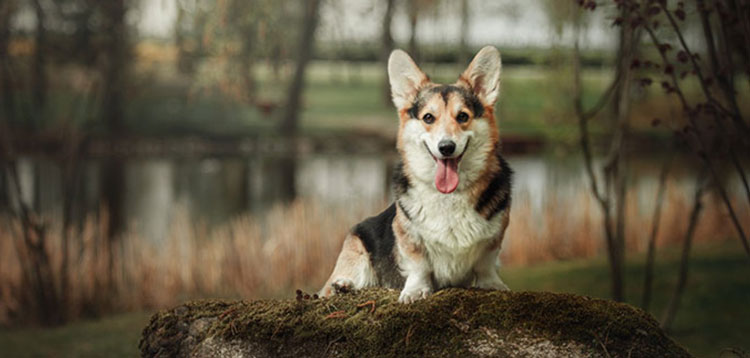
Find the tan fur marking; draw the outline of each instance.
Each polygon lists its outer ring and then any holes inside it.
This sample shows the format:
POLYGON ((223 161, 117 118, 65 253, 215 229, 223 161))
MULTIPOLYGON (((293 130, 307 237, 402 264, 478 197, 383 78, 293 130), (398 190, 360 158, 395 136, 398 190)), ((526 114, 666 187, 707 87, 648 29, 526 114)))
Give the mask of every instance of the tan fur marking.
POLYGON ((508 208, 501 213, 502 217, 502 224, 501 222, 502 227, 501 231, 498 237, 495 239, 487 246, 486 251, 490 252, 494 250, 498 250, 501 248, 504 237, 505 232, 509 224, 510 208, 508 208))
POLYGON ((397 244, 403 253, 409 257, 409 259, 416 261, 420 261, 424 259, 424 247, 420 244, 413 241, 404 228, 402 224, 403 218, 399 215, 404 215, 397 211, 397 215, 393 222, 393 229, 397 244))
POLYGON ((460 74, 456 84, 457 85, 464 87, 470 90, 473 90, 471 84, 471 83, 467 77, 466 78, 465 73, 461 73, 463 74, 460 74))
POLYGON ((369 260, 369 256, 361 240, 357 235, 349 234, 346 238, 343 243, 342 249, 339 255, 333 271, 321 292, 321 296, 330 296, 332 293, 332 284, 335 280, 346 279, 356 281, 357 270, 361 264, 369 264, 369 262, 363 263, 362 260, 369 260))

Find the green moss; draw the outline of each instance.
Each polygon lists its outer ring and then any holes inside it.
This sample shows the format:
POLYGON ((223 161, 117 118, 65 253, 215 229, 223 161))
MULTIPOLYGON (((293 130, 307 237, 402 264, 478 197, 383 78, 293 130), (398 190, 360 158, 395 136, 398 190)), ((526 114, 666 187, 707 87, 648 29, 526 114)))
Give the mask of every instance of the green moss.
POLYGON ((456 289, 442 290, 427 299, 408 305, 397 303, 398 292, 384 289, 368 289, 327 299, 307 300, 267 300, 247 302, 195 301, 154 315, 144 331, 140 347, 143 356, 179 356, 182 341, 188 338, 189 324, 203 318, 211 318, 209 326, 194 338, 199 342, 212 336, 230 340, 249 340, 262 343, 268 347, 305 347, 305 354, 320 354, 334 345, 343 356, 423 356, 427 352, 448 356, 470 356, 466 337, 482 336, 482 331, 488 329, 514 335, 530 332, 554 342, 576 342, 604 355, 629 357, 689 357, 686 351, 665 336, 651 316, 629 305, 575 295, 531 292, 508 292, 456 289))

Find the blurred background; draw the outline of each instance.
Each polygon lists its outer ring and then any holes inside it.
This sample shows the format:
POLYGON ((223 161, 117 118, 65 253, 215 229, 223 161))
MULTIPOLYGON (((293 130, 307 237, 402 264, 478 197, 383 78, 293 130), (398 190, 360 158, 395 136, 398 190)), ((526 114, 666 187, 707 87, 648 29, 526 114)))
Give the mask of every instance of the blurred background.
POLYGON ((139 333, 151 313, 194 298, 290 298, 296 289, 316 293, 330 273, 347 230, 362 219, 378 213, 391 201, 390 176, 396 160, 397 117, 389 96, 384 62, 394 47, 408 51, 435 82, 454 82, 480 47, 494 44, 502 53, 501 95, 495 111, 505 154, 515 172, 511 221, 501 253, 503 279, 515 290, 545 290, 576 293, 628 302, 651 312, 673 338, 698 356, 748 356, 750 277, 750 192, 747 179, 750 48, 750 6, 743 0, 665 1, 455 0, 1 0, 0 5, 0 348, 10 356, 135 356, 139 333))

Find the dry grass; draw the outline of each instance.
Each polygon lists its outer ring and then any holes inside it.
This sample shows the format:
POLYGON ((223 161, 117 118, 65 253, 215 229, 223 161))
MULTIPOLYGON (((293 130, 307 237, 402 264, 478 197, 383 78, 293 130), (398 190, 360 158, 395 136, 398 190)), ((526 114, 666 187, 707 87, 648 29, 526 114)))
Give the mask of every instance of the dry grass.
MULTIPOLYGON (((501 256, 505 265, 528 265, 546 261, 593 257, 605 251, 600 210, 587 192, 577 192, 572 200, 559 198, 553 195, 547 198, 542 210, 544 215, 534 215, 528 198, 514 199, 511 220, 501 256)), ((693 203, 685 188, 671 181, 667 188, 661 222, 656 241, 657 247, 680 245, 687 229, 687 219, 693 203)), ((631 191, 627 194, 626 241, 628 252, 645 252, 651 229, 654 202, 640 202, 635 193, 631 191)), ((695 241, 700 242, 734 239, 736 234, 725 208, 719 198, 710 193, 703 198, 704 209, 695 234, 695 241)), ((749 217, 750 213, 746 205, 734 203, 741 217, 749 217)), ((745 232, 750 228, 750 223, 745 222, 745 232)))
MULTIPOLYGON (((103 241, 107 223, 93 215, 85 222, 80 231, 72 233, 69 300, 67 317, 79 317, 108 311, 167 307, 190 297, 209 296, 271 297, 291 294, 296 287, 314 291, 324 282, 331 270, 347 230, 358 221, 374 212, 371 208, 347 209, 324 207, 311 202, 298 201, 286 206, 278 206, 261 219, 245 214, 214 230, 193 221, 184 211, 175 214, 167 239, 159 244, 128 233, 113 247, 112 256, 103 241)), ((541 213, 534 213, 529 195, 519 194, 514 200, 511 222, 501 256, 505 265, 529 265, 539 262, 596 256, 604 251, 598 209, 585 191, 567 198, 546 196, 541 213)), ((25 304, 31 293, 25 291, 22 263, 25 254, 16 247, 21 225, 6 219, 0 222, 0 324, 23 320, 30 308, 25 304)), ((667 194, 658 242, 659 246, 679 244, 686 227, 686 218, 692 204, 682 188, 670 184, 667 194)), ((733 229, 719 201, 708 196, 705 201, 705 210, 695 240, 725 240, 735 237, 733 229)), ((630 251, 643 251, 650 230, 651 212, 642 208, 632 192, 629 199, 627 245, 630 251)), ((54 268, 62 263, 59 228, 50 227, 48 251, 54 268)), ((750 215, 744 205, 739 212, 744 218, 750 215)))

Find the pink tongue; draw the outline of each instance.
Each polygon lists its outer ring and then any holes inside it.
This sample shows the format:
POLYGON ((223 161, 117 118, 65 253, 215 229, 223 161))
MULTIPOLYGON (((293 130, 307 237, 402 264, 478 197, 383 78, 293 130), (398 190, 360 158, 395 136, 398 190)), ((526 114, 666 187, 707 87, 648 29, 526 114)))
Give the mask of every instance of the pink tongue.
POLYGON ((435 179, 435 185, 440 192, 446 194, 453 192, 457 188, 459 180, 457 170, 457 159, 437 159, 437 165, 438 163, 435 179))

